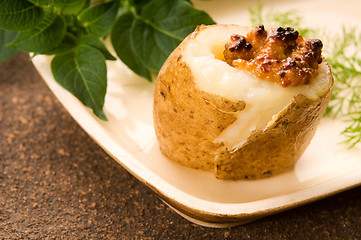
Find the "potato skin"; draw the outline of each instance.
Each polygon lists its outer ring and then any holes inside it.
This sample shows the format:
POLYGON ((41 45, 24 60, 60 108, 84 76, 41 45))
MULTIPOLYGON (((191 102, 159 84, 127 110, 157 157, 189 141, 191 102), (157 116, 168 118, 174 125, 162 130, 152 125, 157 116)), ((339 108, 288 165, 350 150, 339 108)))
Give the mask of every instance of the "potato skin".
POLYGON ((284 110, 280 112, 276 120, 264 130, 254 130, 241 149, 231 152, 221 143, 214 142, 221 132, 236 120, 235 113, 244 109, 246 105, 244 101, 234 102, 202 91, 197 88, 191 70, 183 58, 182 54, 183 48, 189 39, 195 37, 199 28, 194 33, 186 38, 183 42, 169 57, 163 66, 156 81, 154 96, 154 124, 161 151, 169 159, 192 168, 214 171, 216 177, 220 179, 229 179, 233 180, 246 179, 255 179, 270 176, 293 167, 311 141, 331 95, 331 89, 323 96, 313 101, 302 95, 296 96, 284 110))
POLYGON ((220 145, 212 142, 226 127, 233 123, 236 119, 233 113, 242 110, 245 106, 244 102, 232 102, 220 97, 209 94, 199 90, 196 86, 189 68, 182 58, 181 47, 178 47, 170 56, 163 66, 156 81, 154 96, 154 124, 161 151, 166 157, 183 165, 197 169, 214 170, 214 158, 219 149, 220 145))
POLYGON ((270 176, 287 170, 293 167, 298 159, 300 158, 311 141, 316 131, 318 125, 326 108, 332 91, 328 91, 327 94, 314 101, 308 99, 302 95, 297 95, 294 99, 278 116, 275 122, 263 130, 254 130, 245 144, 239 149, 232 153, 223 147, 215 159, 216 169, 215 173, 217 178, 234 180, 241 179, 255 179, 270 176))

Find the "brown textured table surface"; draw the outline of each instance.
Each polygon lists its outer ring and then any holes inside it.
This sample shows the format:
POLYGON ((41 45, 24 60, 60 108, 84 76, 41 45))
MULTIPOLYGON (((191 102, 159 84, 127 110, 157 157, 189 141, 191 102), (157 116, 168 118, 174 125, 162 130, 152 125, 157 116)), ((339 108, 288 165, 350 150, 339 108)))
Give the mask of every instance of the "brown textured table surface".
POLYGON ((107 155, 74 121, 47 87, 25 54, 21 54, 0 64, 0 239, 42 239, 46 238, 57 239, 361 239, 361 187, 355 188, 328 198, 238 227, 221 229, 215 229, 198 226, 185 220, 170 209, 149 189, 137 180, 107 155))

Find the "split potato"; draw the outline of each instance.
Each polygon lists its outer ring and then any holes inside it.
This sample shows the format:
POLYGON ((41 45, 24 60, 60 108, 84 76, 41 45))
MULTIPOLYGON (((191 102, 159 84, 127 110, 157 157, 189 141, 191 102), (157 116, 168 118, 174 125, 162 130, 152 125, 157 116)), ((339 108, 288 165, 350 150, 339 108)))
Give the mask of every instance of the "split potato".
POLYGON ((213 171, 217 178, 234 180, 245 179, 255 179, 273 175, 292 168, 308 146, 314 134, 329 101, 333 84, 333 79, 329 65, 324 58, 318 67, 317 74, 308 84, 285 87, 271 81, 263 80, 253 74, 230 65, 225 60, 224 55, 225 45, 233 34, 246 35, 250 28, 233 25, 213 25, 211 26, 200 26, 177 47, 164 64, 157 78, 154 93, 154 124, 161 151, 167 158, 186 166, 198 169, 213 171))

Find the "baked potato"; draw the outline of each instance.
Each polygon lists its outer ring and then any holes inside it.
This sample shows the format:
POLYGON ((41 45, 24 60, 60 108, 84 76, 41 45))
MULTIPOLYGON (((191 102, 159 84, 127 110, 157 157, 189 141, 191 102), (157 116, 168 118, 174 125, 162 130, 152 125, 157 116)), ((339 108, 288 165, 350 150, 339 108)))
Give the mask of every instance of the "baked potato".
POLYGON ((161 151, 167 158, 185 166, 214 172, 216 178, 233 180, 246 179, 255 179, 273 175, 292 168, 308 146, 330 99, 333 82, 330 66, 320 53, 320 40, 310 41, 304 46, 311 46, 314 54, 299 55, 296 51, 302 51, 300 43, 306 42, 290 28, 276 29, 260 34, 260 31, 265 31, 263 25, 252 29, 235 25, 213 25, 199 27, 176 48, 161 68, 155 84, 154 99, 154 125, 161 151), (291 35, 293 50, 287 44, 282 56, 265 53, 265 49, 277 48, 275 52, 280 51, 278 45, 270 46, 270 36, 276 36, 277 31, 283 32, 278 39, 284 43, 287 36, 291 35), (307 69, 302 65, 307 56, 312 58, 307 69), (251 37, 261 36, 265 36, 261 45, 251 37), (270 64, 260 57, 261 52, 268 60, 277 59, 270 64), (237 51, 245 59, 232 59, 237 51), (296 63, 289 60, 293 51, 296 55, 296 63), (248 65, 252 60, 255 64, 253 68, 248 65), (254 61, 263 60, 261 64, 254 61), (294 82, 298 75, 299 81, 294 82), (290 65, 285 64, 286 59, 290 65), (280 82, 275 82, 277 77, 280 82))

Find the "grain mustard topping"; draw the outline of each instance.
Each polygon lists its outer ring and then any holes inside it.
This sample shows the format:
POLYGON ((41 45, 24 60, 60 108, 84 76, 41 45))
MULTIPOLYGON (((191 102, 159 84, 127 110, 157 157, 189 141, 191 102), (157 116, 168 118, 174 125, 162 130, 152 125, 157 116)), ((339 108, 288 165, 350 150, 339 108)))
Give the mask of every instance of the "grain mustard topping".
POLYGON ((235 34, 230 37, 230 41, 225 45, 224 56, 225 61, 230 65, 238 69, 247 70, 252 74, 264 80, 275 82, 284 87, 290 86, 295 86, 308 84, 317 74, 318 65, 322 62, 321 52, 323 45, 321 41, 317 39, 309 39, 305 40, 297 31, 290 27, 265 30, 264 26, 260 25, 248 32, 246 36, 235 34))

